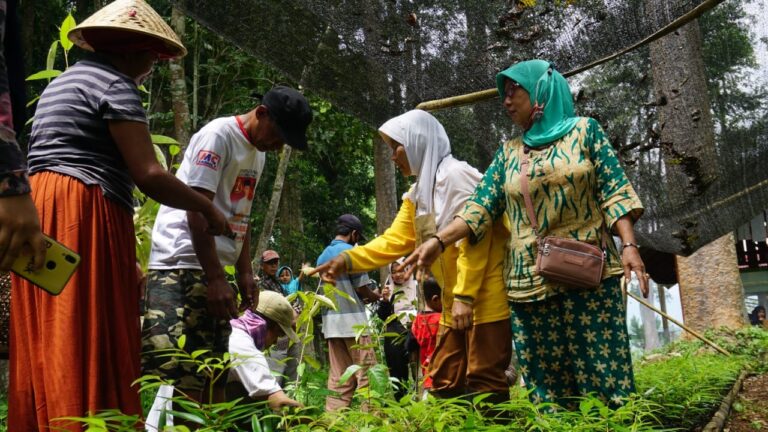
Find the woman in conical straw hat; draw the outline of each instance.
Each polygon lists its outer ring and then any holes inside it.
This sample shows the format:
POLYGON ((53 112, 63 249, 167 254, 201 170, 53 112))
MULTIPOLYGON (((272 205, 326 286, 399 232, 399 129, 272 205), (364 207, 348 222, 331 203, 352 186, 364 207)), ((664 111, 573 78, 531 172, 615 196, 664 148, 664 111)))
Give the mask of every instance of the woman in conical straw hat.
POLYGON ((39 215, 42 231, 82 255, 81 264, 60 295, 52 296, 19 277, 14 278, 13 314, 10 333, 11 351, 8 428, 15 431, 82 430, 78 425, 53 420, 60 417, 79 416, 105 409, 118 409, 127 414, 142 414, 137 388, 130 385, 140 375, 140 339, 138 323, 139 288, 135 270, 135 242, 132 192, 135 185, 149 196, 166 205, 203 213, 210 224, 210 232, 219 235, 228 230, 225 217, 205 198, 172 176, 156 160, 137 85, 149 75, 157 59, 183 56, 186 52, 178 37, 143 0, 118 0, 98 11, 70 32, 68 37, 80 47, 93 52, 52 81, 39 99, 30 139, 29 168, 33 198, 39 215))

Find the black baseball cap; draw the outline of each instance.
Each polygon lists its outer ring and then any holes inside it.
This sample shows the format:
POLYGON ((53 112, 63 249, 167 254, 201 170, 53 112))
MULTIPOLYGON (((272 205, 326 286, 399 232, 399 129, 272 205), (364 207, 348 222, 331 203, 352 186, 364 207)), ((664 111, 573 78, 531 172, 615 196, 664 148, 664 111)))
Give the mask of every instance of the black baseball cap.
POLYGON ((270 117, 274 120, 278 127, 279 132, 285 143, 299 150, 306 150, 308 146, 306 135, 306 131, 313 118, 312 111, 306 98, 299 92, 292 88, 284 86, 275 86, 262 97, 261 103, 268 108, 270 117))
POLYGON ((361 221, 355 216, 351 214, 343 214, 336 220, 337 226, 343 226, 353 230, 357 231, 361 241, 367 241, 363 233, 363 227, 361 221))

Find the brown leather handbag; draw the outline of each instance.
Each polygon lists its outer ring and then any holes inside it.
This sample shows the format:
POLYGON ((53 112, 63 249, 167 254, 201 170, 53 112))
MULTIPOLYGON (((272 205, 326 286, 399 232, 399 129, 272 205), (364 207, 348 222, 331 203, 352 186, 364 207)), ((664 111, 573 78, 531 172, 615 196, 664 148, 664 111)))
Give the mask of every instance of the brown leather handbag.
POLYGON ((522 152, 520 169, 521 177, 521 191, 524 199, 526 210, 537 239, 538 252, 536 263, 536 272, 545 279, 560 282, 569 287, 578 288, 593 288, 598 286, 601 282, 605 259, 606 241, 604 232, 602 237, 602 250, 597 246, 584 242, 565 238, 549 236, 542 238, 539 233, 537 220, 534 211, 528 185, 529 148, 525 146, 522 152))

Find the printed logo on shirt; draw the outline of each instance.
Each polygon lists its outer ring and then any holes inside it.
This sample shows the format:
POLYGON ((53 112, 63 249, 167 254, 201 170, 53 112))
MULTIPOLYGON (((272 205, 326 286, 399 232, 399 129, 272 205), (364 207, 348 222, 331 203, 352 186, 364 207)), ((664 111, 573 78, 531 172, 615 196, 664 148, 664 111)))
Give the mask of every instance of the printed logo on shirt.
POLYGON ((250 212, 256 189, 258 183, 257 178, 257 171, 248 169, 241 169, 230 193, 230 199, 233 217, 230 218, 230 225, 231 229, 236 235, 236 241, 241 241, 246 234, 248 225, 250 212))
POLYGON ((214 170, 218 170, 219 164, 221 157, 216 153, 211 151, 205 150, 200 150, 197 155, 195 161, 196 165, 204 166, 210 168, 214 170))

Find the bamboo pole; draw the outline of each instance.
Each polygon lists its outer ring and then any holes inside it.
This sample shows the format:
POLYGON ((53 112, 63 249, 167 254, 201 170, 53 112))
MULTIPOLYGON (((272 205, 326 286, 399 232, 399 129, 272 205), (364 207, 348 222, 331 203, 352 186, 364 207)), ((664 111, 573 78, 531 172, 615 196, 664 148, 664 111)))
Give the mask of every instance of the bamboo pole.
POLYGON ((715 349, 719 352, 727 356, 731 355, 730 353, 694 330, 686 326, 674 318, 645 301, 641 298, 628 290, 625 290, 626 294, 648 308, 654 311, 664 317, 692 335, 715 349))
MULTIPOLYGON (((584 65, 563 73, 564 78, 575 75, 618 57, 664 36, 699 17, 705 12, 722 2, 724 0, 706 0, 685 14, 678 18, 644 39, 630 46, 588 64, 584 65)), ((497 97, 499 95, 496 88, 456 96, 419 103, 415 108, 429 111, 462 106, 497 97)))
POLYGON ((447 98, 423 102, 417 105, 416 109, 421 109, 427 111, 432 111, 446 108, 450 108, 473 104, 480 101, 491 99, 498 96, 497 88, 485 90, 447 98))

